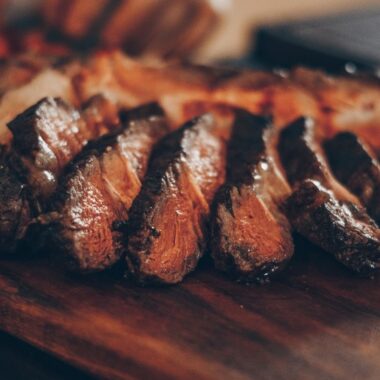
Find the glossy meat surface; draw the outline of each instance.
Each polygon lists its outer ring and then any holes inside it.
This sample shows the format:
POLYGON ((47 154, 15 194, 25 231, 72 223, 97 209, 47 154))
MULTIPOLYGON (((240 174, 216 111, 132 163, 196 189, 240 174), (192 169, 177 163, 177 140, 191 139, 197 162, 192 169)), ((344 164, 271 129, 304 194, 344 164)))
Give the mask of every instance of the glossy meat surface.
POLYGON ((270 120, 250 114, 242 110, 238 110, 228 150, 228 160, 227 183, 220 190, 216 198, 212 220, 212 256, 217 267, 241 281, 255 281, 264 282, 281 269, 291 257, 293 253, 293 244, 290 225, 282 209, 283 204, 290 193, 290 188, 277 166, 276 155, 273 149, 276 137, 270 120))
POLYGON ((343 132, 326 142, 325 147, 329 161, 335 176, 354 194, 357 196, 366 207, 369 213, 378 224, 380 221, 380 165, 378 160, 368 146, 359 138, 354 134, 350 132, 343 132))
POLYGON ((369 216, 357 198, 335 180, 330 171, 323 152, 314 135, 314 125, 312 121, 307 119, 299 119, 282 131, 280 137, 279 152, 289 180, 293 187, 293 193, 287 202, 287 214, 294 228, 302 235, 315 244, 334 255, 336 259, 354 271, 366 275, 378 270, 380 266, 380 230, 373 220, 369 216))
POLYGON ((0 192, 5 208, 8 202, 10 207, 2 213, 5 217, 1 219, 1 238, 10 242, 14 239, 22 241, 32 220, 45 210, 50 202, 50 198, 55 191, 61 174, 68 164, 82 149, 87 143, 89 139, 93 139, 109 130, 113 129, 118 122, 117 109, 110 106, 105 107, 106 100, 99 99, 90 101, 82 116, 78 110, 59 99, 45 98, 18 116, 8 125, 13 135, 12 145, 6 148, 3 159, 2 180, 0 184, 0 192), (13 236, 12 230, 6 226, 12 225, 19 226, 21 217, 23 229, 19 228, 19 233, 13 236), (11 185, 14 186, 14 193, 9 190, 11 185), (12 205, 17 203, 17 207, 12 205))
POLYGON ((90 144, 73 163, 62 180, 56 195, 52 226, 53 238, 70 269, 83 272, 90 272, 103 270, 111 266, 120 258, 122 251, 122 235, 117 226, 125 222, 128 218, 128 212, 134 199, 141 188, 141 182, 145 174, 151 152, 155 143, 169 131, 164 114, 158 106, 152 104, 140 107, 127 113, 121 128, 90 144))
POLYGON ((154 151, 147 175, 140 193, 133 204, 130 213, 130 217, 127 227, 128 246, 126 258, 130 275, 140 283, 178 283, 183 277, 194 269, 205 248, 206 226, 210 211, 210 205, 217 190, 224 180, 226 159, 226 142, 230 133, 232 121, 227 118, 222 121, 217 120, 208 113, 189 122, 163 139, 154 151))

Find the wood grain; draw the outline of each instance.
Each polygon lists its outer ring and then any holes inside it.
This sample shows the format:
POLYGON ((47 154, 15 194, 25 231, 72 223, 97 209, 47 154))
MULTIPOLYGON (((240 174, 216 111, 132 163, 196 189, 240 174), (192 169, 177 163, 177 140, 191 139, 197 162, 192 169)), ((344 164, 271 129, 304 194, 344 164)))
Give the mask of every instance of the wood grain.
POLYGON ((164 288, 137 288, 121 277, 117 270, 112 273, 83 278, 66 274, 43 258, 38 259, 6 260, 0 263, 0 328, 72 364, 100 377, 111 379, 294 379, 378 379, 380 371, 380 308, 379 281, 356 278, 325 254, 297 238, 298 251, 289 269, 274 282, 266 286, 246 286, 232 282, 215 272, 207 261, 181 285, 164 288))

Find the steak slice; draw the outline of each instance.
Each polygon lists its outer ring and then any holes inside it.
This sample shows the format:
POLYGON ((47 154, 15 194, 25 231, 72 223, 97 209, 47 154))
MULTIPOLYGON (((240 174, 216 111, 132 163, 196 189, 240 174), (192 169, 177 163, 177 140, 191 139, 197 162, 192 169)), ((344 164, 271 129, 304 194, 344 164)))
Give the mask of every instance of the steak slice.
POLYGON ((168 132, 166 119, 161 109, 156 104, 150 104, 130 111, 123 116, 125 120, 121 128, 109 134, 90 144, 78 157, 68 169, 56 194, 55 204, 53 216, 54 220, 51 226, 54 241, 64 257, 69 269, 81 272, 91 272, 103 270, 111 266, 119 260, 122 252, 122 234, 117 226, 128 219, 128 212, 134 199, 140 190, 142 180, 146 171, 150 154, 155 143, 168 132))
MULTIPOLYGON (((319 117, 319 129, 323 129, 325 137, 332 137, 336 134, 343 131, 351 131, 357 135, 363 140, 377 151, 380 149, 380 140, 379 125, 378 121, 380 116, 380 88, 379 83, 376 77, 368 77, 355 75, 345 76, 332 76, 320 71, 300 67, 291 71, 289 79, 303 87, 313 95, 319 104, 321 113, 319 117)), ((312 115, 306 109, 304 115, 312 115)))
POLYGON ((55 98, 58 97, 67 102, 74 103, 76 99, 73 89, 70 76, 59 70, 51 68, 46 68, 31 78, 28 82, 21 86, 11 89, 3 94, 0 104, 0 143, 5 144, 9 144, 12 136, 6 125, 19 114, 29 107, 35 104, 41 99, 48 96, 55 98))
POLYGON ((290 188, 277 166, 276 155, 274 148, 276 137, 272 123, 269 119, 259 117, 238 109, 228 150, 228 158, 227 181, 217 194, 212 217, 212 255, 217 268, 228 273, 233 277, 242 281, 254 281, 265 282, 272 275, 282 269, 293 253, 293 244, 290 224, 282 209, 283 203, 290 194, 290 188))
POLYGON ((219 186, 225 181, 226 146, 232 124, 230 118, 226 115, 222 118, 206 114, 189 122, 163 139, 154 151, 146 178, 143 183, 141 191, 132 206, 126 230, 128 239, 128 246, 126 259, 130 275, 139 283, 161 283, 168 284, 177 283, 196 267, 205 247, 205 228, 210 214, 210 205, 219 186))
POLYGON ((380 221, 380 166, 379 162, 371 150, 361 139, 351 132, 342 132, 324 144, 330 164, 335 176, 342 183, 353 193, 357 196, 366 207, 369 213, 378 224, 380 221))
POLYGON ((107 108, 107 101, 98 97, 92 99, 86 108, 82 117, 79 111, 60 99, 45 98, 16 117, 8 126, 13 135, 12 149, 18 156, 22 165, 22 170, 28 184, 32 188, 35 195, 47 200, 55 190, 59 176, 67 164, 79 153, 89 140, 95 139, 111 129, 118 124, 116 108, 107 108))
POLYGON ((1 168, 0 192, 3 204, 2 218, 0 220, 0 239, 8 243, 1 246, 1 251, 15 251, 24 237, 32 220, 45 210, 51 196, 55 191, 60 175, 68 163, 78 154, 89 139, 94 139, 108 130, 114 128, 113 123, 117 123, 117 111, 103 99, 93 99, 87 106, 82 116, 76 109, 59 99, 45 98, 21 114, 8 125, 14 135, 12 145, 7 148, 7 152, 3 154, 1 168), (14 235, 15 228, 19 232, 14 235))
POLYGON ((16 173, 10 169, 9 160, 4 148, 2 146, 0 156, 0 242, 1 252, 7 254, 12 252, 16 247, 20 238, 24 235, 28 225, 33 215, 33 210, 31 204, 31 195, 27 188, 16 173))
POLYGON ((380 230, 361 205, 357 198, 337 182, 331 173, 322 150, 314 136, 314 130, 315 126, 311 119, 300 118, 281 132, 279 144, 279 152, 289 180, 294 190, 287 202, 287 214, 294 228, 303 236, 326 251, 334 255, 336 259, 354 271, 364 275, 368 275, 380 267, 380 230))

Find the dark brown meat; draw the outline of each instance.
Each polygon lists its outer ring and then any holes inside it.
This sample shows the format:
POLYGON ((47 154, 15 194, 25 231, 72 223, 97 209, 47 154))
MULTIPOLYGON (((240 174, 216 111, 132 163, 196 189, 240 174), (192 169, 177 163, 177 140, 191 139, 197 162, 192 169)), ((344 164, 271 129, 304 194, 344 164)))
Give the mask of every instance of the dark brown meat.
POLYGON ((350 132, 343 132, 326 142, 325 146, 329 162, 336 177, 342 183, 353 193, 357 196, 366 207, 369 213, 378 224, 380 221, 380 165, 377 159, 369 147, 354 134, 350 132))
POLYGON ((142 180, 146 171, 151 151, 155 143, 168 132, 168 126, 163 112, 157 105, 151 104, 129 111, 125 116, 126 120, 121 128, 109 135, 105 136, 89 145, 68 169, 57 192, 53 216, 55 220, 52 225, 53 237, 70 269, 82 272, 100 271, 113 265, 120 258, 122 251, 122 235, 117 226, 128 219, 128 212, 132 202, 140 190, 142 180))
POLYGON ((2 147, 0 162, 0 245, 2 253, 10 253, 17 249, 20 240, 24 235, 26 229, 33 215, 34 211, 31 205, 31 194, 15 172, 10 169, 8 156, 2 147))
POLYGON ((85 108, 82 116, 79 111, 59 99, 45 98, 15 118, 8 126, 13 134, 12 150, 18 155, 22 165, 27 184, 31 187, 34 195, 44 200, 48 199, 55 190, 60 174, 67 164, 79 153, 89 140, 93 140, 112 129, 118 124, 117 110, 103 98, 98 96, 91 99, 85 108))
POLYGON ((7 244, 16 249, 27 231, 27 227, 31 220, 45 210, 51 196, 55 191, 60 175, 66 166, 81 150, 89 140, 97 137, 115 126, 110 121, 117 123, 117 117, 116 109, 111 112, 111 106, 105 107, 106 100, 95 99, 89 103, 83 116, 75 109, 59 99, 45 98, 21 114, 8 125, 13 134, 13 143, 3 158, 0 186, 0 192, 4 206, 7 210, 3 211, 0 228, 1 239, 12 243, 7 244), (103 123, 99 117, 100 111, 97 119, 93 116, 95 109, 103 111, 103 123), (13 234, 11 226, 18 226, 18 234, 13 234))
POLYGON ((276 137, 270 120, 238 110, 228 151, 228 160, 227 183, 221 188, 216 197, 212 219, 212 254, 216 267, 228 273, 239 280, 264 282, 275 273, 282 269, 293 253, 293 245, 290 225, 281 208, 285 200, 290 194, 290 188, 277 166, 274 144, 276 137))
POLYGON ((127 263, 130 275, 139 283, 178 283, 183 277, 194 269, 203 252, 205 243, 204 233, 209 214, 210 205, 218 188, 225 180, 226 145, 232 124, 231 118, 226 117, 218 122, 210 113, 186 123, 183 127, 164 138, 155 150, 141 191, 132 206, 127 230, 128 238, 127 263))
POLYGON ((294 189, 293 193, 287 202, 287 215, 296 230, 312 242, 335 256, 337 260, 358 273, 366 275, 380 268, 380 231, 376 224, 368 215, 356 197, 339 184, 332 175, 324 157, 322 150, 314 136, 314 123, 309 119, 301 118, 281 132, 279 146, 279 150, 288 178, 294 189))

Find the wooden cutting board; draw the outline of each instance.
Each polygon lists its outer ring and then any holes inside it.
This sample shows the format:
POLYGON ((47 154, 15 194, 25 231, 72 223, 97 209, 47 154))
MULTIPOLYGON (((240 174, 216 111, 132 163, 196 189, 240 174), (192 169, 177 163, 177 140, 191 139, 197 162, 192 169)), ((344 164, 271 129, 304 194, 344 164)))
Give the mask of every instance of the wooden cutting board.
POLYGON ((380 379, 380 279, 370 280, 356 278, 325 254, 316 250, 302 241, 298 241, 298 251, 290 267, 279 279, 266 286, 246 286, 229 281, 214 271, 209 263, 204 262, 199 270, 180 285, 164 288, 140 288, 133 286, 115 272, 83 278, 66 274, 43 258, 37 259, 7 260, 0 262, 0 328, 70 363, 102 378, 113 379, 367 379, 380 379))

